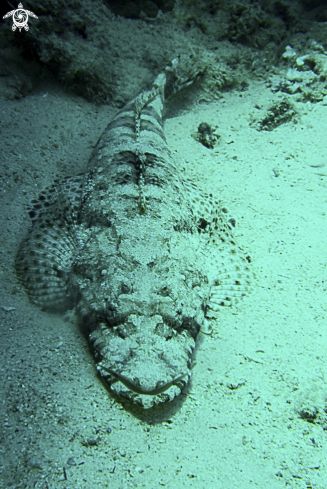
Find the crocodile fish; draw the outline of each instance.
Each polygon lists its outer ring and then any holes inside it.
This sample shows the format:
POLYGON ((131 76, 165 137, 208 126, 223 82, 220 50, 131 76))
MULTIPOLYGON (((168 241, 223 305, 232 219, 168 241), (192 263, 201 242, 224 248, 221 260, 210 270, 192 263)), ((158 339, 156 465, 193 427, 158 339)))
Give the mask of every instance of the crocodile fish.
POLYGON ((16 260, 16 271, 32 302, 46 310, 61 310, 74 307, 82 322, 93 350, 97 368, 113 394, 147 409, 176 398, 190 379, 195 345, 200 328, 207 328, 221 307, 233 304, 249 290, 251 281, 250 260, 235 243, 233 236, 234 223, 221 203, 200 189, 195 182, 182 177, 168 147, 164 133, 162 115, 164 103, 167 98, 192 82, 198 74, 188 76, 180 58, 176 58, 155 80, 151 90, 144 91, 119 111, 104 131, 93 151, 85 173, 56 182, 33 201, 30 213, 32 227, 19 249, 16 260))

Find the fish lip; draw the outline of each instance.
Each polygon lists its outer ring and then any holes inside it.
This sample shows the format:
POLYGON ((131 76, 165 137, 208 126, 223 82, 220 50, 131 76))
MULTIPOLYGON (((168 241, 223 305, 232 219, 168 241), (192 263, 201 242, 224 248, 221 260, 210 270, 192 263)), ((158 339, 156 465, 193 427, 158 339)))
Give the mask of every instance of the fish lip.
POLYGON ((185 377, 189 375, 189 372, 184 373, 181 375, 175 378, 166 384, 162 385, 153 389, 146 389, 136 385, 129 379, 125 376, 116 372, 108 367, 101 365, 101 369, 102 368, 112 375, 129 389, 134 392, 139 394, 152 396, 160 394, 166 391, 173 385, 174 385, 185 377))

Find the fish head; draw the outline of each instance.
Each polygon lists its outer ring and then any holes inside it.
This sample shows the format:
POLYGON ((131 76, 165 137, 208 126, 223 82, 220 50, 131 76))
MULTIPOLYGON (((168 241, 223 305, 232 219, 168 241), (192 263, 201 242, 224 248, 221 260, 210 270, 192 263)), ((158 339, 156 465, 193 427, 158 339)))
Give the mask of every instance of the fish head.
POLYGON ((178 325, 169 319, 157 314, 149 316, 136 314, 130 314, 124 321, 115 326, 110 326, 104 322, 98 324, 97 328, 90 334, 90 340, 94 350, 98 371, 105 380, 110 390, 119 397, 125 399, 146 409, 172 400, 177 397, 188 382, 191 376, 192 360, 195 342, 200 326, 195 319, 182 318, 178 325))

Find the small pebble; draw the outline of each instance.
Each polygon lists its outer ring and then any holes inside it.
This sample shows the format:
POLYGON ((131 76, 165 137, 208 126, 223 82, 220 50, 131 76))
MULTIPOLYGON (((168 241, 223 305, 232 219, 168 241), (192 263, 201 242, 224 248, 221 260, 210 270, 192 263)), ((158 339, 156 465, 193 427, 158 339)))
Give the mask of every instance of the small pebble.
POLYGON ((67 464, 71 466, 75 466, 77 465, 73 457, 71 457, 67 460, 67 464))

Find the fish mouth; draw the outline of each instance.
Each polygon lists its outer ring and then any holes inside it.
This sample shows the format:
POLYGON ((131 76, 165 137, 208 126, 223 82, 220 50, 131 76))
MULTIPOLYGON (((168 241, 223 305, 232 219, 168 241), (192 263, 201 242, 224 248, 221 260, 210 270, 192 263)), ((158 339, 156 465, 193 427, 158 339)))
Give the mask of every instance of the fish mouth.
POLYGON ((172 386, 181 381, 184 377, 189 376, 189 372, 184 373, 181 375, 173 379, 169 382, 162 385, 157 385, 160 383, 158 382, 156 387, 152 388, 148 388, 144 386, 138 385, 127 377, 122 374, 118 373, 111 369, 102 365, 98 365, 100 367, 112 375, 129 389, 134 392, 138 394, 153 396, 163 393, 169 389, 172 386))

